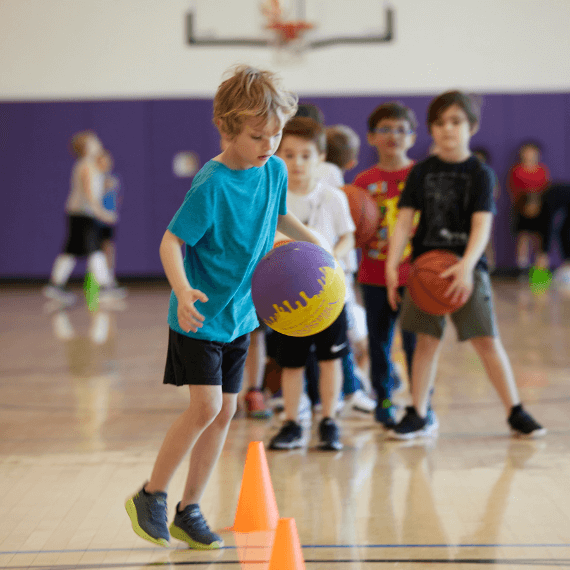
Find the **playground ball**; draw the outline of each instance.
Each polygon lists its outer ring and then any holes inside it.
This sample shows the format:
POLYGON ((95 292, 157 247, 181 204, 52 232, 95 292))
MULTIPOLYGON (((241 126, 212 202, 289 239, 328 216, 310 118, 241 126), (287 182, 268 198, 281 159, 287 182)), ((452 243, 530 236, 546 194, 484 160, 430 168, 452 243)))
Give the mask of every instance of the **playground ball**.
POLYGON ((258 315, 270 328, 285 335, 301 337, 315 334, 325 329, 338 318, 344 305, 345 289, 344 273, 334 257, 323 248, 308 242, 293 241, 276 247, 262 258, 255 269, 252 280, 252 296, 258 315))

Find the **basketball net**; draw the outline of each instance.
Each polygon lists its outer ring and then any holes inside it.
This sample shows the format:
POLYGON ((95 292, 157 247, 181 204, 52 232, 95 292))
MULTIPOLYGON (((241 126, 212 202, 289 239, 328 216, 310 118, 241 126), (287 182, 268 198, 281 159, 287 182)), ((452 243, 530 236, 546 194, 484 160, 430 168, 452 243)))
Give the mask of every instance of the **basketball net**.
POLYGON ((314 25, 302 18, 292 19, 286 12, 280 0, 266 0, 261 6, 261 11, 266 21, 265 27, 271 34, 272 39, 271 43, 274 50, 277 63, 284 64, 291 64, 298 63, 302 60, 307 48, 307 42, 306 33, 314 28, 314 25))

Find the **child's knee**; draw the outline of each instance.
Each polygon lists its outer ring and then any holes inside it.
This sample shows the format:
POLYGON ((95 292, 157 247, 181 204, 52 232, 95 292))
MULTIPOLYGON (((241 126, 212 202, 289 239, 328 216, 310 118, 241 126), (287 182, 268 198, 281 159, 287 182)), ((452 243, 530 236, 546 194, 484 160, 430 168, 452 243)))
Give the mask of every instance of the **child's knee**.
POLYGON ((197 423, 203 426, 209 425, 221 412, 223 405, 223 401, 221 392, 218 394, 191 394, 191 400, 189 410, 197 423))

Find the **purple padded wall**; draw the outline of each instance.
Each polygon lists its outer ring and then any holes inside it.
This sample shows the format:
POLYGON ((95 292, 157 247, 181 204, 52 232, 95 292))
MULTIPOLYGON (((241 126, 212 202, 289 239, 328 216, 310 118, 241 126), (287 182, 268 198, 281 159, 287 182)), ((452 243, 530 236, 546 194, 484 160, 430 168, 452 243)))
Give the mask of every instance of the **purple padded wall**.
MULTIPOLYGON (((44 278, 48 276, 54 259, 63 244, 65 230, 63 209, 69 186, 69 175, 73 160, 68 150, 68 143, 72 133, 89 128, 97 132, 115 158, 115 171, 123 181, 124 197, 117 233, 118 276, 154 276, 163 274, 158 252, 160 241, 167 225, 182 201, 192 179, 175 177, 172 171, 172 160, 175 153, 184 150, 194 151, 199 157, 201 165, 219 152, 219 138, 211 120, 211 100, 177 100, 127 101, 45 102, 0 102, 0 278, 44 278)), ((514 267, 514 240, 509 229, 509 202, 505 187, 506 174, 521 141, 531 138, 539 141, 544 147, 544 162, 548 165, 555 180, 570 181, 570 165, 564 160, 570 150, 570 94, 508 94, 485 96, 480 131, 473 137, 472 146, 485 146, 491 154, 490 163, 497 173, 501 186, 495 230, 495 241, 498 267, 514 267)), ((347 181, 352 181, 356 172, 371 166, 376 160, 374 149, 366 145, 366 119, 373 109, 382 102, 398 99, 416 112, 419 124, 417 141, 409 155, 416 160, 426 156, 431 141, 424 122, 430 96, 377 97, 309 97, 301 101, 317 104, 323 111, 327 124, 344 123, 355 129, 363 141, 359 167, 347 174, 347 181)))

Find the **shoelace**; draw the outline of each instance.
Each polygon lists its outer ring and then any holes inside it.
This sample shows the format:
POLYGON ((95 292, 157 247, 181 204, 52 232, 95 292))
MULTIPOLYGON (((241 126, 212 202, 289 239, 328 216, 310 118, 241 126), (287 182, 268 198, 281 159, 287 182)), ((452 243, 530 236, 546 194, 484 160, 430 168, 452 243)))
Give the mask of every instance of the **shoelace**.
POLYGON ((185 510, 181 513, 183 521, 189 525, 195 528, 201 532, 206 532, 210 533, 211 531, 200 510, 198 508, 193 510, 185 510))

